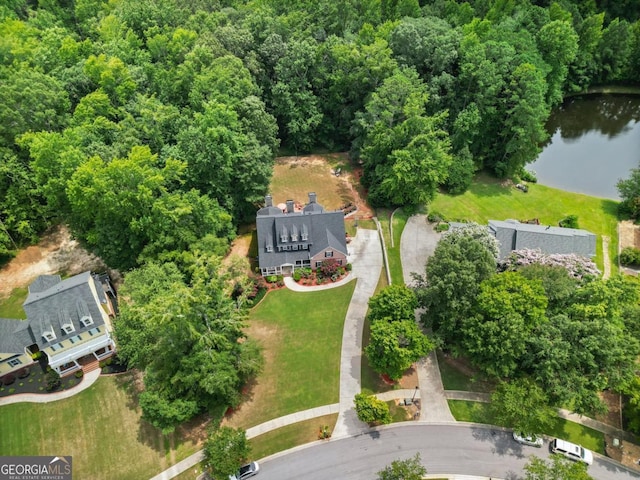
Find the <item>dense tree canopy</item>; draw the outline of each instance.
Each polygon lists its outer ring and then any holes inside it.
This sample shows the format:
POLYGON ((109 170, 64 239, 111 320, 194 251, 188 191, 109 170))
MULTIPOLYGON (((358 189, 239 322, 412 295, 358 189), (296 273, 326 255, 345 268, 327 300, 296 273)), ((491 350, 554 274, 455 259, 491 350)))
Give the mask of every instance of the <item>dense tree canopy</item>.
POLYGON ((196 255, 186 268, 188 275, 172 263, 150 263, 128 274, 120 294, 125 300, 114 326, 119 349, 119 355, 131 365, 145 371, 145 391, 139 396, 144 417, 165 432, 170 431, 178 424, 203 410, 238 403, 240 386, 261 369, 261 357, 257 345, 246 339, 242 330, 244 315, 229 293, 236 290, 241 278, 222 265, 219 258, 196 255))
MULTIPOLYGON (((0 9, 0 170, 6 178, 0 184, 0 252, 6 256, 54 222, 67 221, 83 244, 103 253, 82 212, 70 208, 70 183, 75 171, 100 158, 105 165, 128 156, 136 148, 148 148, 161 170, 172 158, 186 165, 180 180, 165 186, 168 194, 182 195, 194 189, 228 212, 234 225, 251 218, 270 181, 272 162, 279 145, 299 154, 316 148, 350 149, 364 165, 363 181, 375 205, 426 203, 440 185, 458 193, 468 187, 473 172, 484 167, 503 177, 533 160, 546 136, 543 126, 549 112, 566 94, 582 90, 596 83, 636 82, 640 72, 640 26, 635 2, 501 2, 440 0, 436 2, 352 0, 338 4, 328 1, 245 0, 180 2, 173 0, 154 2, 90 0, 4 3, 0 9)), ((145 242, 135 237, 119 266, 130 267, 161 252, 156 248, 141 257, 145 242)), ((91 189, 86 200, 75 185, 74 204, 90 203, 91 189)), ((159 244, 167 233, 163 231, 147 241, 159 244)), ((182 248, 174 241, 166 249, 182 248)))

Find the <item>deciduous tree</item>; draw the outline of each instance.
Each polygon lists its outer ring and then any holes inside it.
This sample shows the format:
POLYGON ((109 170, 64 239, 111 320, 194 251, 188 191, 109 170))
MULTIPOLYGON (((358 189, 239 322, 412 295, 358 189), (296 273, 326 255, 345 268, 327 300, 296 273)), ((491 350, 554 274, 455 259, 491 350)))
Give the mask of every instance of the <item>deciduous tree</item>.
POLYGON ((211 428, 204 444, 203 449, 205 466, 215 479, 226 480, 231 476, 236 474, 240 468, 247 460, 251 452, 251 448, 245 431, 241 429, 235 429, 228 427, 211 428))
POLYGON ((420 455, 418 452, 414 457, 403 460, 396 460, 382 470, 378 472, 378 480, 421 480, 427 473, 427 469, 422 465, 420 455))

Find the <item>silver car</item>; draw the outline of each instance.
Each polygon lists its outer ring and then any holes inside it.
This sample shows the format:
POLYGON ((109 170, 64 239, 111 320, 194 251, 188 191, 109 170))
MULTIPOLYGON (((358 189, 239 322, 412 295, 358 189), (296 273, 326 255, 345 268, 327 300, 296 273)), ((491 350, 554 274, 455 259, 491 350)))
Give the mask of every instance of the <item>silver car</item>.
POLYGON ((242 480, 246 479, 255 475, 259 472, 259 463, 255 461, 242 466, 239 471, 234 475, 229 476, 229 480, 242 480))
POLYGON ((521 444, 536 447, 542 447, 543 443, 542 437, 534 434, 530 434, 518 433, 514 431, 513 434, 513 439, 517 442, 521 444))

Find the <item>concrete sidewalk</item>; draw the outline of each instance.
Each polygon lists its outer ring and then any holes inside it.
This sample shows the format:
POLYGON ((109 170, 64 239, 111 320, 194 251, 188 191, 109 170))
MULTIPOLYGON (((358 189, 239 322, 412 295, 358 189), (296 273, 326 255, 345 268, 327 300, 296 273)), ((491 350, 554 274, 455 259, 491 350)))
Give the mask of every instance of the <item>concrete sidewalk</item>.
POLYGON ((101 374, 101 369, 96 369, 84 375, 81 382, 78 385, 66 390, 52 393, 34 394, 24 394, 14 395, 0 399, 0 406, 24 402, 33 403, 47 403, 68 398, 92 386, 101 374))

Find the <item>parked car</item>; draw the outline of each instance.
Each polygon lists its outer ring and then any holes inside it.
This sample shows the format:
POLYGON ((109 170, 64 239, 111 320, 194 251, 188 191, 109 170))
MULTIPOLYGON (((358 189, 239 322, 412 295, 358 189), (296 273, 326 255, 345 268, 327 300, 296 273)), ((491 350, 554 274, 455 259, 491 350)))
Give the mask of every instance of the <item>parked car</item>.
POLYGON ((239 471, 234 475, 229 476, 229 480, 242 480, 246 479, 255 475, 259 472, 259 463, 254 461, 242 466, 239 471))
POLYGON ((582 462, 590 466, 593 462, 593 455, 591 451, 573 443, 559 439, 554 439, 550 445, 551 452, 562 455, 569 459, 582 462))
POLYGON ((542 437, 534 434, 528 434, 520 433, 513 431, 513 439, 517 442, 521 444, 536 447, 542 447, 543 443, 542 437))

